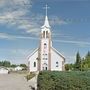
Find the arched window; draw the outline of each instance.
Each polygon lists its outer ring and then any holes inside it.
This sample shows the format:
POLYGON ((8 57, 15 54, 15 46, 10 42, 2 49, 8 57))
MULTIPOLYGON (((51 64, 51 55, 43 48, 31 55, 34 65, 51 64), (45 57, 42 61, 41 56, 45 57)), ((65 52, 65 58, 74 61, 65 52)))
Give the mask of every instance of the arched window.
POLYGON ((45 31, 43 31, 43 38, 45 38, 45 31))
POLYGON ((36 67, 36 62, 34 62, 34 67, 36 67))
POLYGON ((58 62, 55 63, 58 64, 58 62))
POLYGON ((30 66, 30 60, 28 63, 28 66, 30 66))
POLYGON ((43 44, 46 45, 46 43, 43 44))
POLYGON ((44 44, 44 49, 48 48, 47 47, 47 44, 45 42, 44 44))
POLYGON ((57 60, 56 65, 56 67, 59 67, 59 64, 57 60))
POLYGON ((46 31, 46 38, 48 38, 48 31, 46 31))

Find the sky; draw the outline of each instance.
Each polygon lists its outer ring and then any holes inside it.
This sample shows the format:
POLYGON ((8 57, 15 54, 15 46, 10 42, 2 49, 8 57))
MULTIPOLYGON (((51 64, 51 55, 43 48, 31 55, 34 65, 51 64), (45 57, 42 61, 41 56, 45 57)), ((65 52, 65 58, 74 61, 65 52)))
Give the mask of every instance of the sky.
POLYGON ((52 35, 53 47, 57 49, 58 51, 64 55, 66 59, 66 63, 74 63, 75 61, 75 57, 77 52, 79 51, 82 58, 85 57, 86 53, 90 50, 90 1, 88 0, 0 0, 0 61, 5 60, 7 60, 11 62, 12 63, 18 64, 23 63, 28 63, 28 57, 39 45, 40 35, 41 27, 44 23, 45 15, 45 10, 44 8, 46 4, 47 4, 49 8, 48 11, 48 16, 51 28, 52 35))

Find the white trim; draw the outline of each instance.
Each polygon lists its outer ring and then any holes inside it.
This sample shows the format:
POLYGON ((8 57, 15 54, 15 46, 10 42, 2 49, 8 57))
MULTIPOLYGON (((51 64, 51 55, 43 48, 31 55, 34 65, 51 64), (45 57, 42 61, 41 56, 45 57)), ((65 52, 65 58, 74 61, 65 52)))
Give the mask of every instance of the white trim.
POLYGON ((38 51, 38 48, 36 49, 32 52, 33 53, 29 55, 28 58, 32 56, 34 53, 38 51))

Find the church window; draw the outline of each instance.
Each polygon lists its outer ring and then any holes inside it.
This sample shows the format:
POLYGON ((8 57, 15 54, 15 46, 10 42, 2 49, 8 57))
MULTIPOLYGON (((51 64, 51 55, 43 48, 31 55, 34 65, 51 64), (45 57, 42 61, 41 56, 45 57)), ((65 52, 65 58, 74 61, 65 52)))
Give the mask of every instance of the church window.
POLYGON ((42 59, 45 60, 45 58, 42 59))
POLYGON ((46 53, 45 55, 47 55, 46 53))
POLYGON ((43 69, 44 71, 44 66, 43 69))
POLYGON ((43 38, 45 38, 45 31, 43 31, 43 38))
POLYGON ((48 48, 47 47, 47 44, 45 42, 44 44, 44 49, 48 48))
POLYGON ((58 62, 55 63, 58 64, 58 62))
POLYGON ((30 61, 29 60, 28 65, 30 65, 30 61))
POLYGON ((45 56, 47 56, 47 54, 42 54, 45 56))
POLYGON ((56 67, 59 67, 57 64, 56 67))
POLYGON ((47 70, 47 67, 45 67, 45 70, 47 70))
POLYGON ((47 58, 43 58, 43 60, 47 60, 47 58))
POLYGON ((59 66, 58 64, 60 63, 56 62, 56 67, 60 67, 59 66))
POLYGON ((48 38, 48 31, 46 31, 46 38, 48 38))
POLYGON ((47 58, 46 59, 47 61, 47 58))
POLYGON ((36 62, 34 62, 34 67, 36 67, 36 62))
POLYGON ((46 45, 46 43, 43 44, 46 45))

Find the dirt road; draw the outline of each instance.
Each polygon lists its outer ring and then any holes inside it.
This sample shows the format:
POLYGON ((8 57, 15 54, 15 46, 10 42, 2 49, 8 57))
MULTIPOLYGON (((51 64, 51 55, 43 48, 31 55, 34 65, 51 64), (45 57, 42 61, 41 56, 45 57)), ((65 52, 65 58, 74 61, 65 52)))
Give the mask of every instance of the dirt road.
POLYGON ((30 86, 30 82, 27 82, 27 81, 24 76, 26 75, 20 74, 9 74, 7 75, 0 75, 0 90, 31 90, 29 86, 30 86))

